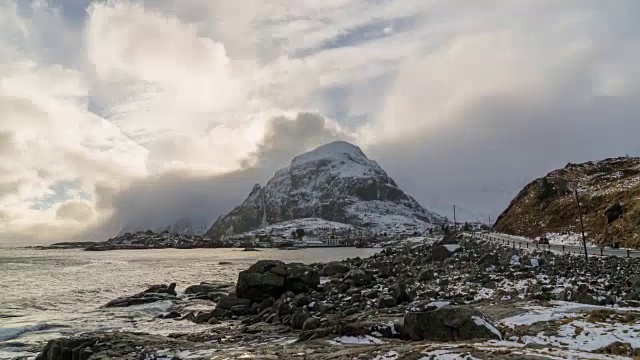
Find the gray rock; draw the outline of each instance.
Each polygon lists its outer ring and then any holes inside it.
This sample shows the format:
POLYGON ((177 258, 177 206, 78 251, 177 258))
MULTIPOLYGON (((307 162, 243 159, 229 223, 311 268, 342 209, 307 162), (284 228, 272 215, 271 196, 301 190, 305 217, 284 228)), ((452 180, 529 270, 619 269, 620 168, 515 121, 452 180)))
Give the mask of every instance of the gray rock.
POLYGON ((418 280, 422 282, 424 282, 431 281, 435 279, 435 275, 432 269, 424 269, 419 273, 418 278, 418 280))
POLYGON ((327 276, 333 276, 341 274, 345 274, 351 270, 351 267, 346 264, 339 262, 331 262, 324 266, 323 271, 324 275, 327 276))
POLYGON ((239 275, 236 290, 237 297, 248 299, 258 302, 271 298, 278 298, 287 291, 291 291, 295 294, 308 292, 316 289, 320 282, 320 277, 318 272, 315 268, 301 264, 291 264, 287 265, 280 261, 268 260, 261 260, 251 266, 248 270, 242 271, 239 275))
POLYGON ((353 269, 346 274, 344 280, 351 280, 354 286, 360 287, 365 286, 369 284, 373 281, 373 275, 370 273, 360 269, 353 269))
POLYGON ((247 306, 247 307, 251 305, 251 300, 248 299, 229 296, 223 296, 219 298, 219 299, 216 307, 221 309, 230 310, 232 307, 240 305, 243 306, 247 306))
POLYGON ((303 329, 303 327, 305 323, 311 316, 309 312, 306 308, 297 308, 294 312, 291 318, 291 325, 293 329, 303 329))
POLYGON ((284 291, 291 291, 296 294, 301 293, 305 293, 316 289, 320 283, 320 276, 317 270, 312 267, 302 264, 288 264, 284 286, 284 291))
POLYGON ((381 309, 385 308, 389 308, 394 306, 396 305, 396 301, 392 296, 388 295, 383 295, 378 298, 377 303, 377 308, 381 309))
MULTIPOLYGON (((443 261, 447 259, 460 250, 460 248, 457 249, 452 251, 447 246, 441 245, 437 246, 432 249, 432 260, 435 261, 443 261)), ((448 246, 455 247, 455 244, 451 244, 448 246)))
POLYGON ((424 311, 408 312, 404 318, 404 331, 409 338, 415 341, 421 340, 442 341, 463 341, 477 339, 501 339, 499 332, 489 323, 481 313, 471 308, 462 306, 445 306, 438 309, 424 311))
POLYGON ((294 301, 296 305, 296 306, 300 307, 308 305, 311 302, 308 295, 306 294, 299 294, 294 297, 294 301))
POLYGON ((261 260, 254 264, 247 270, 240 272, 236 287, 236 295, 240 298, 249 299, 255 301, 261 301, 272 297, 277 299, 284 291, 284 284, 287 271, 286 265, 283 262, 274 260, 261 260))
POLYGON ((304 331, 309 331, 318 329, 321 325, 321 320, 315 317, 311 317, 305 321, 302 327, 303 332, 304 331))

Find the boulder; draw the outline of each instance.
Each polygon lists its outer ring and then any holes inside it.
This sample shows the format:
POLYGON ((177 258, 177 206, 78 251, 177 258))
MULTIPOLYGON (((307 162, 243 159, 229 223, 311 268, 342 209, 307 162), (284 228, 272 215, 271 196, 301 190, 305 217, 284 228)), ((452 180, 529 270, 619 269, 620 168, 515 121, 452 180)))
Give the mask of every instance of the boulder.
POLYGON ((305 293, 316 289, 320 283, 320 276, 317 270, 312 267, 302 264, 294 264, 296 263, 287 265, 286 277, 284 284, 284 290, 293 292, 294 294, 305 293))
POLYGON ((351 280, 354 286, 359 287, 365 286, 369 284, 373 281, 373 275, 370 273, 360 269, 353 269, 346 274, 344 278, 346 280, 351 280))
POLYGON ((435 246, 432 250, 432 261, 443 261, 447 259, 460 250, 460 246, 456 244, 448 244, 444 245, 435 246))
POLYGON ((412 340, 417 341, 421 340, 440 341, 464 341, 476 339, 502 339, 499 331, 490 323, 485 318, 481 313, 471 308, 462 306, 445 306, 435 309, 429 309, 422 311, 411 311, 405 314, 404 321, 404 333, 412 340))
POLYGON ((323 274, 330 277, 336 275, 345 274, 351 270, 350 266, 340 262, 331 262, 324 266, 323 270, 323 274))
POLYGON ((395 283, 390 289, 390 293, 393 298, 397 304, 407 303, 413 301, 413 296, 412 296, 407 292, 406 287, 403 283, 395 283))
POLYGON ((254 264, 248 269, 240 273, 238 279, 236 286, 236 294, 238 298, 249 299, 253 301, 258 302, 271 298, 278 298, 285 292, 290 291, 295 294, 302 293, 306 293, 316 289, 320 283, 320 277, 318 272, 315 268, 302 264, 285 264, 281 261, 269 260, 261 260, 254 264))
POLYGON ((321 325, 321 321, 319 318, 315 317, 309 317, 304 323, 302 327, 303 332, 304 331, 309 331, 318 329, 321 325))
POLYGON ((262 301, 271 297, 278 298, 284 291, 284 284, 287 273, 286 265, 283 262, 274 260, 261 260, 254 264, 248 269, 240 272, 236 286, 236 297, 248 299, 255 301, 262 301))
POLYGON ((250 306, 252 301, 248 299, 229 296, 223 296, 221 297, 220 297, 217 303, 217 308, 228 310, 232 309, 235 306, 250 306))
POLYGON ((422 270, 421 270, 418 276, 418 280, 422 282, 425 282, 430 281, 435 279, 435 275, 432 269, 424 269, 422 270))
POLYGON ((303 327, 306 321, 311 318, 311 316, 309 312, 306 308, 297 308, 294 312, 291 318, 291 327, 294 329, 303 329, 303 327))
POLYGON ((396 305, 396 300, 390 295, 383 295, 378 298, 377 303, 377 308, 379 309, 388 308, 392 307, 396 305))
POLYGON ((197 285, 188 286, 185 290, 185 294, 194 295, 214 293, 218 293, 229 289, 229 284, 216 284, 206 283, 202 283, 197 285))

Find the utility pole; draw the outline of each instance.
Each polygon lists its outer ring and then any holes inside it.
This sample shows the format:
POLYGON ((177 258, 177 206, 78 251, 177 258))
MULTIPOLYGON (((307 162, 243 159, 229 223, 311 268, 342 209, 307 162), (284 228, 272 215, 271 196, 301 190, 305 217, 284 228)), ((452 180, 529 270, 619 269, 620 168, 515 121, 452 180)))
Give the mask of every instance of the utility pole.
POLYGON ((580 222, 582 237, 584 249, 585 260, 588 261, 588 256, 586 244, 586 240, 584 230, 583 219, 578 195, 577 188, 574 189, 575 199, 576 199, 580 222))
POLYGON ((456 207, 457 206, 453 205, 454 224, 454 232, 458 233, 457 232, 457 228, 456 213, 456 207))

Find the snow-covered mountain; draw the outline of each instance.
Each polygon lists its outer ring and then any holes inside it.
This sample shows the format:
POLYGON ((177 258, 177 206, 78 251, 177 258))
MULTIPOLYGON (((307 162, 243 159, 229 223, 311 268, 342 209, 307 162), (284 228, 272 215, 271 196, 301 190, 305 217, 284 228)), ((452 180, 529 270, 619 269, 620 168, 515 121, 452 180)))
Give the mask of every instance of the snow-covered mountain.
POLYGON ((442 223, 444 218, 424 208, 411 197, 405 194, 378 164, 366 156, 359 147, 346 142, 336 141, 322 146, 294 158, 289 167, 277 171, 264 187, 256 184, 246 200, 224 217, 218 219, 207 233, 210 237, 216 238, 222 235, 239 234, 280 222, 304 218, 318 218, 379 231, 423 231, 427 228, 442 223))

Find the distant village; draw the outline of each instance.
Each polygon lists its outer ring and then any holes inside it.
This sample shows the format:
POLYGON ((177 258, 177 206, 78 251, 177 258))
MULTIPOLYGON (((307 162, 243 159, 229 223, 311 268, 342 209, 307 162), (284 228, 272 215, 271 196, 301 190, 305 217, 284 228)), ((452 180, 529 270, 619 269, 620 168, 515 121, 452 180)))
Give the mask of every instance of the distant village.
MULTIPOLYGON (((288 233, 258 233, 230 235, 223 236, 219 239, 213 239, 206 236, 177 234, 166 232, 157 233, 150 230, 124 234, 103 242, 93 243, 86 247, 85 251, 100 251, 134 249, 158 249, 173 248, 180 249, 203 248, 239 248, 252 249, 269 248, 292 249, 323 247, 358 247, 363 248, 382 247, 386 243, 398 241, 417 236, 439 236, 454 225, 432 228, 423 233, 415 232, 399 232, 393 233, 379 232, 363 229, 320 229, 306 230, 302 228, 298 228, 288 233)), ((460 230, 474 231, 482 228, 481 224, 464 223, 457 226, 460 230)))

